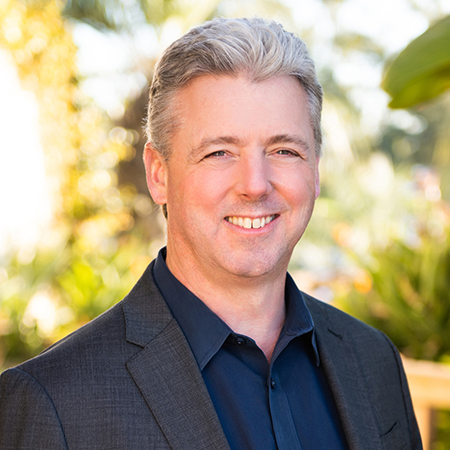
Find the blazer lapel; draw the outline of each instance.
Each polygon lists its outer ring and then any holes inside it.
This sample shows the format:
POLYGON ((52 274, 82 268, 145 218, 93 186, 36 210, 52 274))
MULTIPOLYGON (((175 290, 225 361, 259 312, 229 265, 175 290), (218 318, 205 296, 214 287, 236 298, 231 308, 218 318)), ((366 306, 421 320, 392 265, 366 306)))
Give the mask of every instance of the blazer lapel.
POLYGON ((385 448, 380 440, 379 428, 372 408, 364 375, 358 362, 351 339, 346 335, 345 330, 341 330, 338 324, 331 323, 328 319, 325 309, 316 301, 312 302, 306 301, 313 317, 316 330, 317 343, 321 362, 331 390, 333 394, 350 450, 380 450, 385 448))
POLYGON ((124 304, 124 309, 128 341, 144 348, 127 362, 127 368, 141 392, 171 447, 175 450, 195 450, 206 449, 229 450, 229 446, 195 359, 183 333, 171 313, 153 280, 151 264, 124 304))

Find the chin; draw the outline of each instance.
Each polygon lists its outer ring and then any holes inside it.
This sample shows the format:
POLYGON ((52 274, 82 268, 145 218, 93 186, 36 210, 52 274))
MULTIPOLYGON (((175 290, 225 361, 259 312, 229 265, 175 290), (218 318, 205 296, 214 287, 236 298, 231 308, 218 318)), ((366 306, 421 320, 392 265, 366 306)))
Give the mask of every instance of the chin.
POLYGON ((257 278, 272 274, 278 273, 280 271, 280 267, 283 266, 284 271, 286 271, 284 263, 282 265, 280 260, 278 260, 273 262, 268 259, 267 258, 255 264, 255 258, 250 258, 245 262, 241 260, 238 262, 234 261, 234 262, 229 261, 229 272, 237 277, 248 278, 257 278))

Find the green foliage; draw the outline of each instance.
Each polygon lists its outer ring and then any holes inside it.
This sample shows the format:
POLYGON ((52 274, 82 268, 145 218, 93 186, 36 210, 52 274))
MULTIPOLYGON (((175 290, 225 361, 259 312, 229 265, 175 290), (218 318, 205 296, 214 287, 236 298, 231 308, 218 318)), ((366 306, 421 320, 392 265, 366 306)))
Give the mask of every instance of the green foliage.
POLYGON ((383 89, 392 97, 389 107, 394 108, 407 108, 424 101, 435 97, 450 88, 450 15, 433 25, 424 33, 409 44, 397 57, 388 70, 382 84, 383 89))
POLYGON ((88 251, 72 246, 67 242, 61 242, 53 248, 40 248, 31 261, 20 261, 20 254, 14 257, 6 269, 0 269, 0 296, 1 300, 0 325, 0 333, 2 337, 0 344, 0 366, 9 366, 32 357, 54 342, 91 320, 122 299, 140 276, 149 262, 148 250, 142 247, 142 237, 136 233, 123 238, 119 248, 111 247, 98 251, 88 251))
POLYGON ((384 331, 404 354, 412 358, 443 361, 450 356, 450 284, 450 229, 439 239, 426 234, 422 236, 419 244, 413 248, 397 240, 390 242, 385 248, 372 250, 368 263, 360 263, 368 278, 369 289, 354 289, 342 296, 338 301, 339 305, 364 321, 384 331))

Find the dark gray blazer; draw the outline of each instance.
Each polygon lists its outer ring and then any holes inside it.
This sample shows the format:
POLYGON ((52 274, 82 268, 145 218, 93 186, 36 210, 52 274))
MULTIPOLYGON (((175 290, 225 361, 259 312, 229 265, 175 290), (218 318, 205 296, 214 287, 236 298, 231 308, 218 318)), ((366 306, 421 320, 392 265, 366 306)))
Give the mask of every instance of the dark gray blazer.
MULTIPOLYGON (((140 280, 124 300, 99 317, 33 359, 3 373, 0 378, 0 449, 137 450, 141 449, 224 450, 229 447, 195 360, 186 340, 154 282, 151 264, 140 280)), ((335 399, 350 449, 385 450, 422 449, 403 368, 397 350, 383 334, 332 307, 304 295, 315 323, 320 357, 335 399)))

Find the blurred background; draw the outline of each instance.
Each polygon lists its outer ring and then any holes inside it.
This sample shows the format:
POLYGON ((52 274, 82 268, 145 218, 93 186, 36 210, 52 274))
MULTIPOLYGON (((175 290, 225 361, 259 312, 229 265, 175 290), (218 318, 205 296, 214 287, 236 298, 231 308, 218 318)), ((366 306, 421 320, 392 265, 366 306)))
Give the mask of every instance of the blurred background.
MULTIPOLYGON (((325 95, 323 125, 325 140, 321 169, 322 189, 310 226, 295 251, 290 270, 300 287, 323 301, 330 302, 386 332, 406 357, 450 364, 450 94, 450 0, 196 0, 0 0, 0 368, 4 369, 31 357, 96 316, 123 298, 165 242, 164 219, 148 195, 141 158, 144 142, 142 129, 153 65, 164 48, 191 27, 213 17, 260 16, 275 19, 305 40, 315 61, 325 95)), ((450 449, 450 413, 438 410, 433 415, 436 425, 431 448, 438 450, 450 449)))

